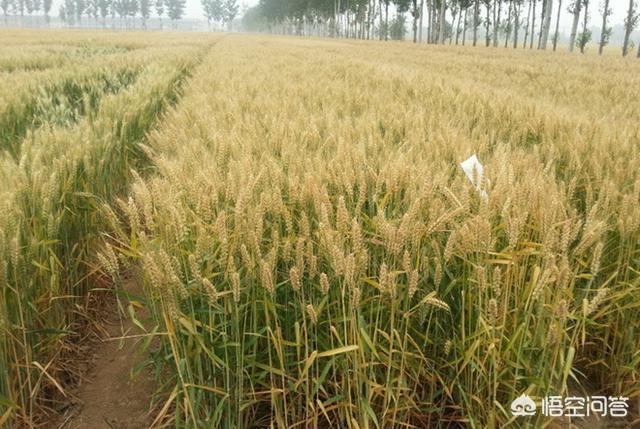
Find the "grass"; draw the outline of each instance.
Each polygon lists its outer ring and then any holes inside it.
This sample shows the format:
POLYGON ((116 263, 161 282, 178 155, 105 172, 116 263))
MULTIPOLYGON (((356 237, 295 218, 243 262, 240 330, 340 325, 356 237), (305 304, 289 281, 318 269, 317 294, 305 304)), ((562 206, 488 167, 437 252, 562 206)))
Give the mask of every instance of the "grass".
MULTIPOLYGON (((28 329, 64 329, 72 301, 61 297, 86 293, 98 264, 116 285, 126 270, 142 282, 162 346, 149 354, 168 402, 158 420, 175 427, 318 427, 377 428, 400 427, 543 427, 552 421, 541 416, 517 420, 509 411, 510 402, 524 392, 535 398, 567 394, 574 386, 609 395, 640 397, 640 341, 636 327, 640 311, 640 184, 636 118, 640 112, 637 64, 627 59, 491 49, 478 49, 231 35, 204 51, 208 42, 188 38, 178 56, 174 36, 159 35, 121 58, 149 55, 156 64, 142 69, 132 85, 100 98, 94 119, 82 117, 69 127, 38 128, 22 145, 19 163, 6 156, 0 173, 10 180, 0 221, 4 239, 0 254, 8 273, 0 300, 6 311, 0 357, 7 375, 0 387, 0 414, 28 420, 36 406, 33 385, 49 384, 34 361, 44 368, 54 354, 54 337, 46 345, 28 329), (484 200, 465 177, 458 164, 475 152, 485 165, 484 200), (186 81, 179 101, 172 89, 177 81, 186 81), (173 103, 159 124, 157 114, 173 103)), ((121 46, 134 44, 126 37, 105 33, 104 39, 121 46)))

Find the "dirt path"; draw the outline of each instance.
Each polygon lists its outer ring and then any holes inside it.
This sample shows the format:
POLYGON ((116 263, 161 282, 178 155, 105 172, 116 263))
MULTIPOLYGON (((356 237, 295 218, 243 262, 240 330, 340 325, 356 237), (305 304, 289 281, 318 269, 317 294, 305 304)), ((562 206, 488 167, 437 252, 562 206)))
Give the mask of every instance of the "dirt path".
MULTIPOLYGON (((115 300, 107 309, 109 315, 104 324, 106 334, 94 349, 94 361, 83 381, 74 392, 75 404, 66 414, 64 422, 56 424, 57 429, 143 429, 149 427, 150 419, 148 412, 155 386, 152 375, 146 368, 133 376, 132 371, 145 357, 138 352, 139 346, 144 337, 124 338, 145 333, 135 325, 129 316, 119 318, 117 304, 115 300)), ((132 295, 139 295, 143 292, 133 280, 127 280, 123 288, 132 295)), ((136 309, 136 319, 143 321, 147 316, 147 309, 136 309)), ((125 298, 120 298, 125 310, 130 302, 125 298)))

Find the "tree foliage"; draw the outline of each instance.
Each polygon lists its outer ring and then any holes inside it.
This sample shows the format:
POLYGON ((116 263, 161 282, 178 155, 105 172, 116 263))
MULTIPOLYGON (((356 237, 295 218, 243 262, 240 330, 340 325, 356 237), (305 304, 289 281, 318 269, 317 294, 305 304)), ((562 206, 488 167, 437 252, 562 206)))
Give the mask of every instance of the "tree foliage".
POLYGON ((183 17, 186 4, 186 0, 167 0, 165 4, 167 8, 167 14, 169 18, 174 24, 183 17))

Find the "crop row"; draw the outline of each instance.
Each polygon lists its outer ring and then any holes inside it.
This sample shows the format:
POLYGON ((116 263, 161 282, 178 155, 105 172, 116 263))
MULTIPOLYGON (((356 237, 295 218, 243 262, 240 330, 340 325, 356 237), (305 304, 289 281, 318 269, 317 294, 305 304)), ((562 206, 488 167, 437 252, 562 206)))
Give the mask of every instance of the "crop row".
POLYGON ((78 309, 92 289, 101 285, 95 262, 95 251, 102 239, 106 223, 101 206, 126 189, 131 170, 140 160, 141 151, 137 146, 165 108, 177 99, 181 86, 200 54, 198 48, 187 48, 178 53, 172 50, 155 50, 110 72, 99 68, 80 70, 74 79, 60 82, 53 93, 67 101, 84 99, 83 109, 90 107, 91 114, 77 115, 71 123, 62 120, 66 114, 46 108, 31 116, 42 120, 41 112, 47 112, 48 126, 34 130, 21 144, 19 157, 15 160, 5 156, 0 169, 2 180, 0 211, 0 333, 0 421, 33 424, 43 409, 54 409, 64 384, 74 374, 67 369, 69 345, 78 338, 78 309))
MULTIPOLYGON (((532 107, 528 89, 519 92, 520 83, 507 84, 490 94, 464 77, 469 54, 420 55, 408 46, 407 64, 375 48, 306 41, 259 42, 229 37, 217 45, 188 86, 184 98, 149 141, 156 173, 134 181, 131 196, 113 207, 115 237, 101 255, 102 267, 117 283, 124 268, 134 266, 154 313, 163 345, 153 359, 174 378, 164 378, 177 427, 245 427, 262 424, 283 427, 428 427, 451 420, 473 427, 492 427, 515 423, 507 405, 524 391, 535 397, 565 393, 573 381, 586 384, 585 376, 602 391, 637 397, 639 337, 633 327, 639 315, 640 189, 637 150, 629 139, 638 128, 624 127, 614 134, 606 132, 609 118, 595 120, 600 105, 582 115, 583 101, 572 110, 547 104, 543 95, 532 107), (485 165, 484 194, 470 185, 457 164, 476 150, 485 165), (452 70, 446 80, 440 70, 452 70), (373 49, 377 62, 368 61, 373 49)), ((572 89, 572 79, 555 81, 559 91, 572 89)))

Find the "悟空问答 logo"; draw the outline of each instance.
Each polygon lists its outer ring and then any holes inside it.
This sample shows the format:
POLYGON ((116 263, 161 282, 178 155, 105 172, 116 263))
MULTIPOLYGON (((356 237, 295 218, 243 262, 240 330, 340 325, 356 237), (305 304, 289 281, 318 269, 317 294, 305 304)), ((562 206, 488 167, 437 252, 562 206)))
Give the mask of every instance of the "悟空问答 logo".
POLYGON ((536 411, 536 405, 534 401, 526 394, 522 394, 511 402, 511 411, 514 416, 530 416, 535 415, 536 411))

